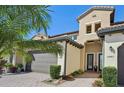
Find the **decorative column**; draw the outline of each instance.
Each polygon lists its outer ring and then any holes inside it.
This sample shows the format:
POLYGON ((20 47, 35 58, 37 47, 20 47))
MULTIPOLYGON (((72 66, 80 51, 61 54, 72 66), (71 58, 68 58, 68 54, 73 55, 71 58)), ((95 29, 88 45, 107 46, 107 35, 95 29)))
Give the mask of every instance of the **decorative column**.
POLYGON ((17 53, 13 54, 12 63, 14 66, 16 63, 16 54, 17 53))

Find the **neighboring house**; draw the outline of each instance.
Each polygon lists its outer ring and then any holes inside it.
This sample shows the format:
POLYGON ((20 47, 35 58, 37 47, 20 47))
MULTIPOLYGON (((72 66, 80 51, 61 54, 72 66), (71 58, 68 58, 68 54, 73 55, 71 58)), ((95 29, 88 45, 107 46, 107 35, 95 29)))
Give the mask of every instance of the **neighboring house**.
POLYGON ((32 71, 48 72, 49 66, 52 64, 56 64, 61 65, 62 69, 61 71, 61 75, 67 75, 71 73, 76 70, 80 69, 84 71, 97 71, 97 72, 101 71, 103 67, 108 66, 115 66, 118 70, 118 83, 120 84, 124 84, 124 73, 123 75, 124 67, 124 61, 123 63, 124 57, 124 22, 114 22, 114 16, 115 11, 114 7, 108 6, 94 6, 78 17, 77 20, 79 24, 79 31, 71 32, 66 33, 53 36, 45 37, 42 35, 35 35, 32 39, 39 40, 44 40, 44 39, 48 40, 52 40, 63 46, 63 54, 62 56, 58 55, 57 56, 52 54, 46 53, 35 53, 33 54, 35 59, 32 63, 32 71))

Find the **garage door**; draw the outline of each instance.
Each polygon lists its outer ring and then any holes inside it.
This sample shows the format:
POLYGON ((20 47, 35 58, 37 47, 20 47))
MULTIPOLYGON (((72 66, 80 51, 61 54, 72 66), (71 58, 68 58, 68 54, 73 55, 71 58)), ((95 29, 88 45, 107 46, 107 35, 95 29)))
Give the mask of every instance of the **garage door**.
POLYGON ((122 45, 118 48, 118 84, 120 85, 124 85, 124 44, 122 45))
POLYGON ((35 72, 48 73, 49 73, 50 67, 50 65, 55 64, 57 64, 57 59, 56 55, 48 53, 37 53, 35 54, 34 52, 33 57, 34 55, 34 61, 33 61, 31 66, 31 70, 35 72))

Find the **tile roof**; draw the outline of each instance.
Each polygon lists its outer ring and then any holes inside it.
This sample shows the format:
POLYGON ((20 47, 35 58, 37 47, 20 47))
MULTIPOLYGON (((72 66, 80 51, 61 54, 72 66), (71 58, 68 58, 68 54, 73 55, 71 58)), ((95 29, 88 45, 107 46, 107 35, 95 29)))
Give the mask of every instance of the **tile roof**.
POLYGON ((61 37, 50 39, 48 39, 48 41, 53 42, 60 42, 65 41, 76 47, 80 49, 83 48, 83 45, 78 43, 78 42, 75 41, 66 36, 65 37, 61 37))
POLYGON ((94 10, 109 11, 114 11, 115 10, 113 6, 94 6, 92 7, 88 10, 80 15, 79 17, 78 15, 77 22, 79 20, 94 10))
POLYGON ((52 36, 49 36, 49 38, 52 38, 61 36, 74 34, 78 34, 79 33, 78 29, 77 31, 68 32, 56 35, 52 36))
POLYGON ((97 36, 103 37, 105 34, 112 33, 120 32, 124 32, 124 23, 122 24, 115 25, 108 27, 98 29, 97 34, 99 35, 97 36))

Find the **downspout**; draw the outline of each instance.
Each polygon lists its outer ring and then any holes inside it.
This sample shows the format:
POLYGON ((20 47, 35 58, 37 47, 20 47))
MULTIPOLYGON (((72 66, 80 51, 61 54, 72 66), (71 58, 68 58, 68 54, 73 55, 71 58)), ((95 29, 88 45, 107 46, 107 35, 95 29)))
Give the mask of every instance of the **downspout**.
POLYGON ((101 73, 103 77, 103 70, 105 61, 104 58, 105 52, 104 54, 105 50, 105 45, 104 38, 101 38, 102 46, 102 69, 101 73))
POLYGON ((64 65, 64 76, 66 76, 66 65, 67 53, 67 42, 65 42, 65 52, 64 65))
POLYGON ((102 37, 101 41, 102 43, 102 60, 103 58, 102 63, 102 70, 104 66, 104 47, 105 49, 104 39, 102 37))

